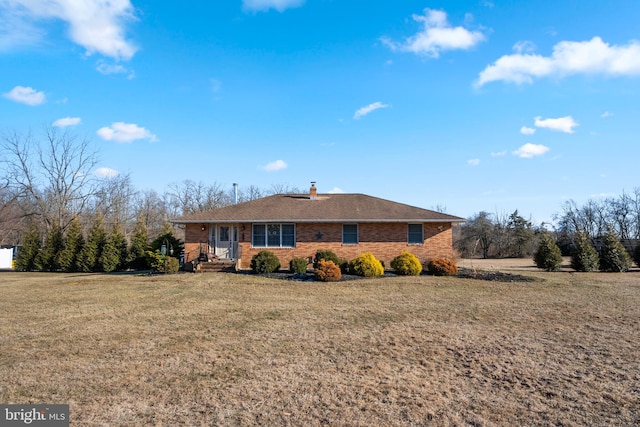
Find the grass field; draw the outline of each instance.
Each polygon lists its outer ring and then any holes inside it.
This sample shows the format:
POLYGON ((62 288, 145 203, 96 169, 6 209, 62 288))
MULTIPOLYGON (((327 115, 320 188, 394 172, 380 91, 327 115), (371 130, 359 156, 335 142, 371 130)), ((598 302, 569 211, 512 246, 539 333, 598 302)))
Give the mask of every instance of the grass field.
POLYGON ((538 278, 535 282, 493 282, 460 278, 398 277, 327 284, 291 282, 237 274, 186 274, 159 276, 23 273, 0 272, 0 403, 69 403, 72 425, 285 425, 297 426, 504 425, 640 425, 640 272, 613 274, 546 272, 526 268, 517 272, 538 278))

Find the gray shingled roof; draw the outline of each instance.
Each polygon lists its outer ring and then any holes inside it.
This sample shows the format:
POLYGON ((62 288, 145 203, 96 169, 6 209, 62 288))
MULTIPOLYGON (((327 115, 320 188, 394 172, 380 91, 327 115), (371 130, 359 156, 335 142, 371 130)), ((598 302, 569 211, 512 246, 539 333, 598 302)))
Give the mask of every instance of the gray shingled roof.
POLYGON ((280 194, 259 199, 181 217, 171 220, 175 223, 230 222, 463 222, 463 218, 395 202, 362 194, 321 194, 313 201, 308 194, 303 195, 289 194, 280 194))

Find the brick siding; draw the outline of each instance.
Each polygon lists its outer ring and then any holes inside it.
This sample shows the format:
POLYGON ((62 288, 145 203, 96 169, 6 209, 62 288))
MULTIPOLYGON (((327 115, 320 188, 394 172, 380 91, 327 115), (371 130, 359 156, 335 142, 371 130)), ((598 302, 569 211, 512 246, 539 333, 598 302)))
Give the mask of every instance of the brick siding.
MULTIPOLYGON (((245 269, 250 268, 251 258, 262 250, 266 249, 274 253, 279 259, 283 268, 287 268, 290 260, 294 257, 312 259, 318 249, 331 250, 340 257, 350 260, 365 252, 371 252, 389 268, 391 260, 405 250, 415 254, 424 264, 434 257, 453 257, 451 223, 423 223, 424 244, 407 244, 408 223, 358 223, 358 244, 342 244, 342 223, 296 223, 296 248, 253 248, 251 244, 251 223, 239 224, 238 243, 239 248, 240 268, 245 269)), ((208 224, 203 231, 200 224, 186 224, 185 235, 185 261, 190 261, 198 257, 201 245, 206 252, 208 246, 208 224)))

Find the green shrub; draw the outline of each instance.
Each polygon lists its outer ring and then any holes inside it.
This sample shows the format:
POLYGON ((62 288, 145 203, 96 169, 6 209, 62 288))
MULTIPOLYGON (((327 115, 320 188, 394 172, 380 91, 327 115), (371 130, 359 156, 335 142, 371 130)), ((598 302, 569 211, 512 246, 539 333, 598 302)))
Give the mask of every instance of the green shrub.
POLYGON ((333 251, 329 250, 317 250, 315 256, 313 260, 313 267, 316 268, 318 267, 320 261, 324 259, 326 261, 332 261, 336 265, 341 265, 338 257, 333 251))
POLYGON ((600 270, 607 272, 623 272, 628 271, 631 266, 631 258, 617 236, 613 231, 609 230, 603 237, 603 245, 600 251, 600 270))
POLYGON ((178 272, 180 267, 179 261, 176 257, 166 256, 165 259, 162 272, 170 274, 173 274, 178 272))
POLYGON ((576 235, 574 243, 575 247, 572 252, 571 259, 571 266, 575 271, 586 272, 598 271, 599 267, 599 255, 593 246, 589 237, 585 233, 580 233, 576 235))
POLYGON ((338 281, 341 279, 342 275, 340 268, 332 261, 326 261, 322 258, 315 269, 315 279, 319 281, 328 282, 338 281))
POLYGON ((349 263, 349 269, 352 273, 360 276, 369 277, 375 277, 384 275, 384 269, 380 261, 371 253, 367 252, 360 255, 354 259, 349 263))
POLYGON ((272 273, 280 268, 280 262, 276 255, 269 251, 264 250, 259 252, 259 253, 252 257, 251 264, 251 268, 254 272, 259 274, 268 273, 272 273))
POLYGON ((422 271, 422 266, 418 258, 413 254, 404 250, 402 253, 391 261, 391 266, 397 274, 402 275, 419 275, 422 271))
POLYGON ((562 262, 562 257, 560 249, 550 234, 544 233, 541 238, 538 248, 534 255, 534 261, 537 267, 549 271, 557 271, 560 269, 562 262))
POLYGON ((430 274, 437 276, 452 276, 456 275, 458 270, 457 266, 454 261, 446 258, 434 258, 429 261, 427 268, 430 274))
POLYGON ((301 274, 302 274, 306 273, 307 269, 307 258, 295 257, 290 260, 289 265, 289 270, 294 273, 301 274))

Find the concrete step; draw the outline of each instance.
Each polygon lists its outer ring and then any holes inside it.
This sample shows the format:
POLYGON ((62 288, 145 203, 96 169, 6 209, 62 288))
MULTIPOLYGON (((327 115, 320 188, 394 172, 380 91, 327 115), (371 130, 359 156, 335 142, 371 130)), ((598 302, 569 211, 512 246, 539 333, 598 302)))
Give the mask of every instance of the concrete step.
POLYGON ((207 262, 201 262, 199 265, 199 272, 235 272, 235 260, 212 260, 207 262))

